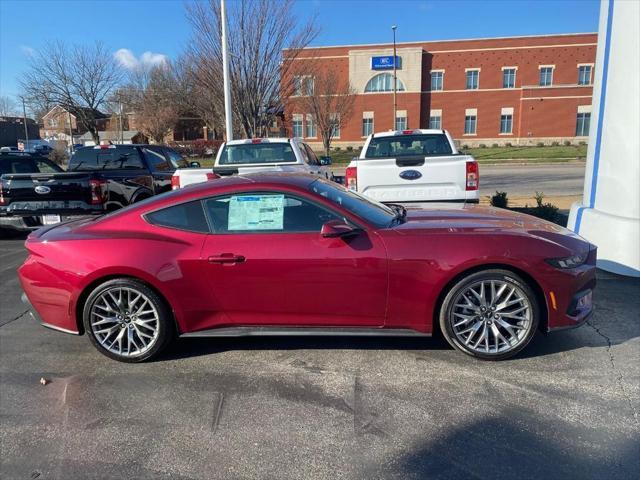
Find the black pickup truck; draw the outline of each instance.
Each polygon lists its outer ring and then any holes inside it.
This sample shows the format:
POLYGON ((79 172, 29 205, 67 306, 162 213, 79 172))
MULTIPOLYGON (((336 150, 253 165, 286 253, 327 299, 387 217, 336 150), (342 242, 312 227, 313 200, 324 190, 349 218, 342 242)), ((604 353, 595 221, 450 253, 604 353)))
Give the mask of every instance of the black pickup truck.
POLYGON ((74 217, 101 214, 121 208, 154 195, 171 190, 171 178, 175 169, 187 167, 188 163, 175 151, 167 147, 156 145, 99 145, 101 146, 79 148, 71 158, 67 172, 34 170, 26 174, 26 166, 4 172, 0 178, 0 226, 21 230, 28 230, 67 220, 74 217))

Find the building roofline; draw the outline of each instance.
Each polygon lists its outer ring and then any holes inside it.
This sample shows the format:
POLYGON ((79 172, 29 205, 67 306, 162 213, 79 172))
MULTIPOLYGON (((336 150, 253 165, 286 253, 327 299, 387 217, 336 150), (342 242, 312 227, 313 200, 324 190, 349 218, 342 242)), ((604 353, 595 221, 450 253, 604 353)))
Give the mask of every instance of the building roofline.
MULTIPOLYGON (((487 40, 503 40, 520 39, 537 38, 560 37, 565 37, 589 35, 597 35, 598 32, 579 32, 575 33, 546 34, 534 35, 507 36, 499 37, 483 37, 459 39, 439 40, 423 40, 400 42, 396 42, 396 45, 418 45, 427 43, 432 44, 455 42, 484 41, 487 40)), ((364 47, 386 47, 393 46, 393 42, 388 42, 386 43, 354 44, 322 46, 311 46, 305 47, 301 50, 311 50, 322 49, 341 48, 364 47)), ((289 48, 285 48, 282 50, 292 50, 289 48)))

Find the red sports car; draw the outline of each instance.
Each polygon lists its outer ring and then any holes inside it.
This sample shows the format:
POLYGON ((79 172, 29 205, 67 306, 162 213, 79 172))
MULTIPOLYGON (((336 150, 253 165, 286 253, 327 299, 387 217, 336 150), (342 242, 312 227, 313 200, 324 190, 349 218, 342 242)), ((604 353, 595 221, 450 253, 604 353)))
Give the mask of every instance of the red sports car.
POLYGON ((539 328, 544 332, 577 326, 591 315, 597 249, 568 230, 536 218, 496 208, 473 205, 434 205, 426 209, 380 204, 333 183, 305 175, 264 173, 229 177, 164 194, 104 216, 43 228, 31 234, 25 243, 30 255, 19 270, 25 300, 44 326, 72 334, 87 334, 99 351, 114 359, 135 363, 156 356, 174 337, 266 335, 370 335, 425 336, 441 333, 454 348, 478 358, 494 360, 510 357, 525 347, 539 328))

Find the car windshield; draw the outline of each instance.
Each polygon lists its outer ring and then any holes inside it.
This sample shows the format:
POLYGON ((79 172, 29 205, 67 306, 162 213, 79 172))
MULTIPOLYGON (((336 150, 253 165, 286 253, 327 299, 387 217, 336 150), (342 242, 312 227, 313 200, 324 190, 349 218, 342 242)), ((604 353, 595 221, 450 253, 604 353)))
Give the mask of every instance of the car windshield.
POLYGON ((218 162, 219 165, 254 164, 290 162, 295 162, 296 160, 292 147, 289 143, 270 143, 265 142, 261 143, 253 143, 230 145, 225 145, 220 155, 218 162))
POLYGON ((318 179, 310 185, 310 189, 315 193, 324 197, 351 212, 355 215, 378 227, 387 227, 398 217, 397 212, 388 206, 347 189, 341 185, 321 179, 318 179))
POLYGON ((451 146, 445 134, 418 134, 414 135, 406 134, 382 137, 373 137, 370 142, 366 152, 366 158, 402 157, 403 156, 424 156, 451 155, 452 151, 451 146))

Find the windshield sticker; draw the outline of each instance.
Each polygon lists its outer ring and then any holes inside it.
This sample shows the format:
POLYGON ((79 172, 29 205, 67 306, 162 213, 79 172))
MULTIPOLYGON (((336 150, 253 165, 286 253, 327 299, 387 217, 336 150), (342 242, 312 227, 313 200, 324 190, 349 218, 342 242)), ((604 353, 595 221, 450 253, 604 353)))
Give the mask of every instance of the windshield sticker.
POLYGON ((228 231, 275 230, 283 230, 284 204, 284 195, 252 195, 248 196, 237 196, 231 197, 228 212, 228 231))

